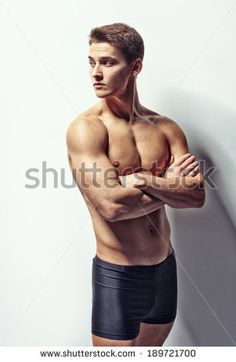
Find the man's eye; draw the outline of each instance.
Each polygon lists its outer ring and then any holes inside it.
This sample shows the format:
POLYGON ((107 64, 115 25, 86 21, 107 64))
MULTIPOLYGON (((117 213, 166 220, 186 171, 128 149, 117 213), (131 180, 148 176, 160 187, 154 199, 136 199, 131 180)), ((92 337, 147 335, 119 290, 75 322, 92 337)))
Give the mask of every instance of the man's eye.
POLYGON ((104 63, 108 65, 112 65, 113 64, 112 61, 108 60, 104 62, 104 63))
MULTIPOLYGON (((111 60, 105 60, 105 62, 104 60, 102 64, 110 66, 114 64, 111 60)), ((95 62, 91 61, 89 61, 89 63, 93 68, 95 66, 95 62)))

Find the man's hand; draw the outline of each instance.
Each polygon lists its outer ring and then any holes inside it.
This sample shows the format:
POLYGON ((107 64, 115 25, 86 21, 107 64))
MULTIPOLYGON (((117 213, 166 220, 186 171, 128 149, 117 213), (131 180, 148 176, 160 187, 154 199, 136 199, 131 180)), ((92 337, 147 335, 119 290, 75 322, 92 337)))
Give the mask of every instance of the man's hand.
POLYGON ((135 188, 141 187, 141 188, 145 186, 147 182, 146 178, 140 173, 137 172, 135 173, 136 172, 122 176, 119 176, 120 181, 122 186, 127 187, 137 187, 135 188))
POLYGON ((175 161, 174 162, 174 157, 172 155, 171 158, 170 165, 166 170, 163 177, 165 178, 169 178, 181 176, 196 176, 199 172, 199 165, 198 161, 195 161, 195 156, 190 154, 191 153, 186 153, 179 158, 175 161))

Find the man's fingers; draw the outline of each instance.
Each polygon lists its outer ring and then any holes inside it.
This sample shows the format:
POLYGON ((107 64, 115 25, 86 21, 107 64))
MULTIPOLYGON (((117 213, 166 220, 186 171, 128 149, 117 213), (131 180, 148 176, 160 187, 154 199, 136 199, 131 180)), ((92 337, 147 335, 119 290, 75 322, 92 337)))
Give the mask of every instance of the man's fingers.
POLYGON ((185 168, 186 169, 181 170, 181 174, 184 176, 191 174, 189 173, 200 168, 199 167, 198 161, 196 161, 192 163, 185 168))
POLYGON ((189 164, 185 164, 183 167, 182 165, 180 166, 179 167, 181 171, 185 171, 186 169, 186 173, 188 171, 190 171, 195 168, 198 164, 198 161, 193 161, 193 163, 190 159, 189 164))
POLYGON ((192 155, 189 153, 187 153, 183 155, 174 162, 175 167, 176 166, 179 166, 187 159, 192 155))
POLYGON ((189 176, 194 176, 198 174, 199 172, 199 166, 195 167, 189 174, 189 176))
MULTIPOLYGON (((197 160, 195 160, 195 156, 190 154, 191 153, 187 153, 183 155, 170 165, 169 170, 172 171, 173 171, 174 175, 185 176, 195 176, 199 171, 199 164, 197 160)), ((172 156, 171 159, 172 161, 172 156)))
MULTIPOLYGON (((192 155, 191 156, 186 159, 188 160, 186 160, 179 166, 181 170, 182 170, 189 167, 194 161, 195 159, 195 157, 196 156, 192 155)), ((196 164, 195 165, 196 167, 196 164)))
POLYGON ((171 155, 170 164, 169 162, 170 166, 174 161, 174 157, 175 156, 171 155))

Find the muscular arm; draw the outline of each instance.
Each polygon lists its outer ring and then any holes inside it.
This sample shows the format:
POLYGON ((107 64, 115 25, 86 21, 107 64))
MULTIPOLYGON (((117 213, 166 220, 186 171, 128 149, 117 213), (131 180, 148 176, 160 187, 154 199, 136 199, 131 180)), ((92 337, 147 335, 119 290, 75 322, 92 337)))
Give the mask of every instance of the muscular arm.
POLYGON ((105 152, 108 136, 105 126, 96 120, 83 118, 72 122, 67 131, 66 137, 68 152, 70 159, 70 167, 72 168, 73 176, 86 202, 93 206, 103 218, 109 221, 115 221, 123 219, 127 219, 136 218, 152 212, 161 207, 164 203, 151 195, 149 195, 133 187, 126 188, 121 185, 116 169, 112 165, 105 152))
POLYGON ((158 209, 160 209, 164 204, 165 206, 165 202, 150 194, 145 194, 143 190, 140 200, 134 203, 127 202, 118 203, 117 206, 118 206, 116 212, 112 221, 117 221, 136 218, 140 217, 153 212, 158 209))
MULTIPOLYGON (((204 175, 200 172, 194 176, 181 176, 171 175, 171 167, 169 167, 169 176, 160 177, 139 173, 138 177, 145 177, 146 181, 146 185, 136 186, 134 187, 145 190, 146 193, 157 197, 168 205, 174 208, 193 208, 202 207, 205 201, 204 180, 204 175)), ((169 142, 171 153, 175 160, 189 152, 188 147, 187 140, 181 128, 173 121, 167 119, 164 128, 164 132, 169 142)))
POLYGON ((200 172, 198 175, 192 177, 188 176, 179 176, 174 178, 168 179, 163 178, 151 175, 145 175, 145 178, 147 178, 147 186, 143 186, 146 193, 158 198, 171 207, 176 208, 193 208, 202 207, 204 203, 205 199, 205 193, 203 189, 203 177, 200 172))

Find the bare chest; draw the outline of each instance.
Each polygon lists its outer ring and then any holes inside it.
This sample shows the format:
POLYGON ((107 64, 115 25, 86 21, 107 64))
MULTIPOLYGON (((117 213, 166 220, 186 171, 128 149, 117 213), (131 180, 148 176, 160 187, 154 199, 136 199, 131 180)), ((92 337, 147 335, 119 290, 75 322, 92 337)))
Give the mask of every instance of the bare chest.
POLYGON ((169 146, 164 134, 161 131, 157 124, 151 124, 147 123, 130 125, 123 123, 118 124, 106 124, 109 136, 106 152, 109 159, 120 175, 124 175, 135 172, 145 171, 150 172, 154 175, 161 176, 162 172, 166 168, 170 158, 169 146))

